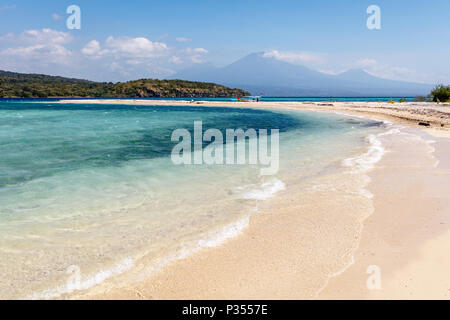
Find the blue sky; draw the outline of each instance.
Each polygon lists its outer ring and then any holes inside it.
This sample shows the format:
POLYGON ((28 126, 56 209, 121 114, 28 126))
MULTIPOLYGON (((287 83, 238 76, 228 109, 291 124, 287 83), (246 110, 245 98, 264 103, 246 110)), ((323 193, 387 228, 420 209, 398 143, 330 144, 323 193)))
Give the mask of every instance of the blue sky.
POLYGON ((0 0, 0 69, 22 72, 36 72, 109 81, 126 80, 143 77, 166 77, 192 65, 207 62, 220 66, 230 63, 252 52, 267 52, 274 58, 329 73, 337 73, 352 68, 361 68, 377 76, 393 79, 432 83, 443 82, 450 83, 450 40, 450 0, 417 1, 395 0, 283 1, 223 0, 140 0, 136 1, 74 0, 68 1, 0 0), (81 8, 81 30, 69 30, 66 26, 66 8, 73 3, 81 8), (375 4, 381 8, 381 30, 369 30, 366 25, 368 6, 375 4))

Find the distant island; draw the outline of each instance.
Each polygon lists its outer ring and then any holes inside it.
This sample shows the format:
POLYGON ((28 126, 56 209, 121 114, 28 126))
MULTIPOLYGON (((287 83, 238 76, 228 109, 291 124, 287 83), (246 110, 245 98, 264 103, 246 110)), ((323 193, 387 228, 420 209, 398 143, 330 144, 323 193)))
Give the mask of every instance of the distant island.
POLYGON ((178 80, 170 80, 142 79, 133 81, 113 83, 99 82, 39 74, 28 74, 0 71, 0 97, 6 98, 13 97, 21 98, 62 97, 96 97, 100 98, 113 97, 223 97, 246 96, 250 94, 247 91, 207 82, 201 82, 178 80))

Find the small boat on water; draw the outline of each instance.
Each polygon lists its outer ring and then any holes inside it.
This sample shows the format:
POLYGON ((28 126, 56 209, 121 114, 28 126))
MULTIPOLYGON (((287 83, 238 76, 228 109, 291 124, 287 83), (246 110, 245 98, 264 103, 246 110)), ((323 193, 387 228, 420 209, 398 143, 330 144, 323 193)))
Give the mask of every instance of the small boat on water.
POLYGON ((261 98, 261 96, 246 96, 242 98, 238 97, 237 96, 237 101, 240 102, 259 102, 261 98))

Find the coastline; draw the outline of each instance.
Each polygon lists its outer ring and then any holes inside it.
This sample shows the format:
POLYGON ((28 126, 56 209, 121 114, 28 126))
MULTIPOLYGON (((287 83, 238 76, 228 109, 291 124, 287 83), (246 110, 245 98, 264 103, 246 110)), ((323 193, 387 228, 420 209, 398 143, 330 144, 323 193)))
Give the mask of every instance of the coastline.
POLYGON ((450 300, 450 62, 449 57, 450 1, 419 2, 295 1, 273 2, 179 1, 41 2, 5 0, 0 9, 4 26, 0 40, 0 301, 67 301, 146 304, 148 311, 175 319, 246 317, 283 319, 305 311, 304 304, 322 312, 317 304, 336 304, 349 314, 348 304, 450 300))
MULTIPOLYGON (((446 165, 448 140, 435 137, 450 137, 448 129, 450 111, 442 110, 437 106, 430 109, 411 105, 408 110, 394 109, 390 105, 374 107, 363 103, 344 103, 331 106, 311 103, 218 103, 204 102, 199 105, 208 106, 257 107, 335 112, 380 119, 408 125, 405 133, 421 137, 420 147, 406 148, 400 136, 392 135, 387 153, 368 174, 371 180, 367 188, 373 195, 373 211, 359 222, 364 226, 357 235, 359 247, 351 248, 351 252, 337 253, 347 255, 347 264, 337 268, 338 272, 330 272, 327 279, 314 279, 314 274, 298 261, 298 249, 304 249, 306 235, 299 233, 299 228, 308 217, 299 217, 297 213, 300 208, 303 213, 313 210, 333 211, 334 202, 323 201, 322 207, 305 208, 295 201, 284 206, 262 208, 262 213, 251 217, 248 227, 239 235, 216 247, 207 248, 184 259, 173 262, 158 274, 125 288, 113 288, 87 296, 96 299, 325 299, 416 298, 421 297, 448 298, 450 287, 443 277, 450 263, 445 253, 450 234, 448 230, 450 201, 444 190, 449 190, 449 183, 445 181, 450 171, 446 165), (368 290, 366 284, 368 276, 366 267, 379 264, 382 276, 382 290, 368 290), (418 120, 430 123, 429 129, 417 125, 418 120), (430 143, 428 134, 434 135, 436 143, 430 143)), ((157 101, 140 101, 126 100, 113 102, 123 104, 153 104, 157 101)), ((186 102, 158 101, 157 105, 192 105, 186 102)), ((111 101, 99 100, 90 103, 112 103, 111 101)), ((355 204, 351 203, 348 208, 350 212, 355 204)))

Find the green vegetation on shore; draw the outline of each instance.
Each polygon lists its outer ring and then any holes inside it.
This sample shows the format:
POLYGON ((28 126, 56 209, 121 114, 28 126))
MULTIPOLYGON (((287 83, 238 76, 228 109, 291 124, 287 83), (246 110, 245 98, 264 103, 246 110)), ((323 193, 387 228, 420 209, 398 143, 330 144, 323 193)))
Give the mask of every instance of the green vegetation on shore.
POLYGON ((230 88, 212 83, 196 82, 177 80, 167 80, 145 79, 133 81, 113 83, 97 82, 84 80, 37 74, 25 74, 2 71, 0 71, 0 97, 100 97, 212 97, 222 97, 245 96, 250 94, 243 90, 230 88))
POLYGON ((438 85, 432 90, 430 94, 433 102, 450 102, 450 86, 438 85))
POLYGON ((415 103, 416 102, 450 102, 450 86, 446 86, 441 84, 442 85, 437 85, 430 93, 428 96, 418 96, 414 98, 415 103))

